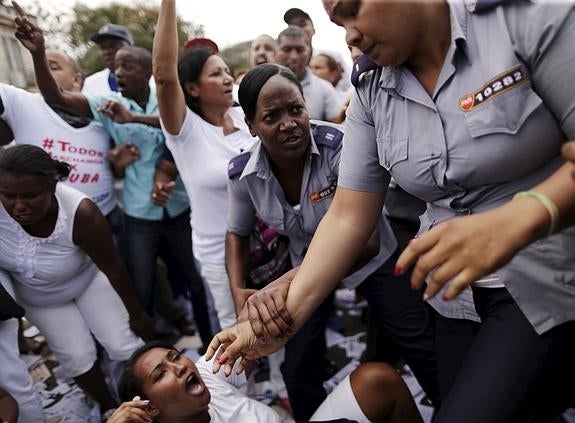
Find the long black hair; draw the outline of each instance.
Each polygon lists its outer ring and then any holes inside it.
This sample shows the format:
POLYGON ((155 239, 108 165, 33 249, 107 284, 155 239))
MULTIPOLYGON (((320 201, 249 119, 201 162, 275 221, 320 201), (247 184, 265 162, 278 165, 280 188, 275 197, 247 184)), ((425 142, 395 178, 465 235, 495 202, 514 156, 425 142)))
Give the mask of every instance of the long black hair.
POLYGON ((198 47, 185 51, 178 61, 178 76, 181 87, 184 93, 186 105, 195 113, 203 117, 200 104, 199 99, 190 95, 185 86, 187 82, 196 83, 199 79, 204 66, 208 59, 213 55, 217 54, 212 50, 205 47, 198 47))
POLYGON ((257 66, 250 70, 243 78, 239 88, 238 95, 239 101, 248 122, 252 122, 255 115, 258 97, 262 88, 265 84, 272 76, 279 75, 283 77, 295 85, 303 97, 303 92, 302 87, 297 77, 289 68, 277 64, 266 63, 257 66))
POLYGON ((55 160, 45 151, 39 147, 31 145, 24 144, 11 147, 0 151, 0 174, 5 173, 22 176, 35 176, 45 181, 50 185, 55 185, 56 181, 61 181, 66 179, 70 173, 71 168, 69 164, 61 161, 55 160))

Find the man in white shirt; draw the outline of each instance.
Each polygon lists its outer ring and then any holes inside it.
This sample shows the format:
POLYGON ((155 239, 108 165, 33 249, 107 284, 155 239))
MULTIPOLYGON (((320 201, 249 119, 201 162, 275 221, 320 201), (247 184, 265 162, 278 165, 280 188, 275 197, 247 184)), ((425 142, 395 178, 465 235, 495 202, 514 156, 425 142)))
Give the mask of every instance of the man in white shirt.
POLYGON ((281 65, 289 68, 296 75, 302 86, 305 101, 311 119, 329 121, 337 123, 341 122, 341 113, 342 101, 333 86, 328 82, 314 75, 308 67, 309 49, 311 48, 308 38, 303 30, 298 27, 290 26, 282 31, 278 36, 277 42, 278 46, 278 52, 276 58, 276 62, 281 65))

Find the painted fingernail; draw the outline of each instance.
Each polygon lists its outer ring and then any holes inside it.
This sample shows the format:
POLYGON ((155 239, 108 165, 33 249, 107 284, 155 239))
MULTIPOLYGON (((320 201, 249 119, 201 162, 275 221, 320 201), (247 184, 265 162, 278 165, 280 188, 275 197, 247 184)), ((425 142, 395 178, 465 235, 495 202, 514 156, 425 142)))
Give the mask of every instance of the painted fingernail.
POLYGON ((264 337, 260 337, 258 338, 259 342, 264 343, 266 343, 266 338, 264 337))
POLYGON ((428 301, 430 298, 430 296, 426 293, 423 294, 423 299, 424 301, 428 301))
POLYGON ((228 359, 228 357, 224 355, 223 355, 218 359, 218 363, 221 365, 223 365, 227 363, 228 359))
POLYGON ((149 405, 150 404, 150 400, 142 400, 141 403, 145 405, 149 405))
POLYGON ((399 276, 403 273, 403 269, 398 265, 396 264, 394 268, 394 276, 399 276))

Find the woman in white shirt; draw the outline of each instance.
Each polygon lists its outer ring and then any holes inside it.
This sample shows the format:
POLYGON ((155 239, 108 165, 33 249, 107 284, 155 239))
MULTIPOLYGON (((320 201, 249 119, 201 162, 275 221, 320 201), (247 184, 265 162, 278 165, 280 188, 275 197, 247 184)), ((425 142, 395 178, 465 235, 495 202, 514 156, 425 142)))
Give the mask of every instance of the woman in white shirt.
MULTIPOLYGON (((109 419, 107 423, 140 423, 154 421, 164 423, 186 422, 237 423, 285 423, 271 407, 247 397, 239 388, 246 383, 245 374, 235 371, 228 374, 221 370, 212 372, 213 362, 201 357, 195 363, 171 346, 153 342, 138 349, 129 360, 119 383, 119 396, 124 402, 109 419)), ((341 381, 314 413, 310 420, 318 422, 345 419, 359 423, 380 422, 422 423, 421 417, 405 383, 395 369, 384 363, 364 363, 341 381)))
POLYGON ((25 309, 27 318, 36 325, 47 341, 67 376, 72 378, 106 410, 116 407, 116 402, 107 389, 97 361, 95 337, 113 360, 124 361, 143 343, 137 334, 148 340, 153 336, 153 323, 139 304, 127 270, 114 247, 106 220, 96 205, 83 193, 58 181, 64 179, 70 172, 70 165, 54 160, 41 148, 23 143, 0 153, 0 267, 9 272, 14 281, 14 290, 19 304, 25 309))
POLYGON ((172 153, 190 198, 192 235, 195 259, 200 263, 200 271, 212 294, 221 327, 229 327, 235 323, 236 317, 225 266, 225 254, 224 250, 227 213, 227 168, 229 160, 251 147, 254 141, 244 121, 241 109, 233 107, 233 79, 228 66, 222 58, 211 50, 200 48, 189 50, 178 60, 178 43, 176 25, 175 1, 163 1, 154 40, 153 71, 156 83, 160 115, 167 145, 172 153))

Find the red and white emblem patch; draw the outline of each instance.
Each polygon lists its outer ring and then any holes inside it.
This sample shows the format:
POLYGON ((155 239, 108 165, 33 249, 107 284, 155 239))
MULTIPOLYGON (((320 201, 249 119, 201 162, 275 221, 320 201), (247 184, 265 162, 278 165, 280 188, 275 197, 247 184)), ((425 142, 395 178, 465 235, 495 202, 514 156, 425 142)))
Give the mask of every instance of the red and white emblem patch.
POLYGON ((506 92, 528 81, 528 78, 523 66, 519 65, 498 75, 489 81, 477 90, 471 93, 467 94, 459 100, 459 107, 464 112, 468 112, 474 109, 490 99, 506 92))

